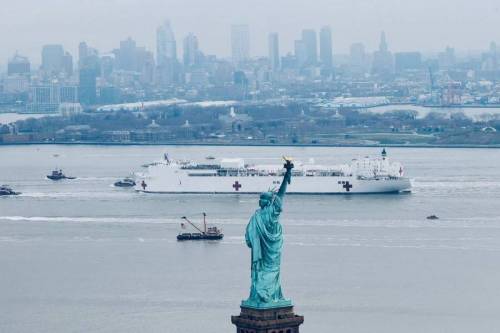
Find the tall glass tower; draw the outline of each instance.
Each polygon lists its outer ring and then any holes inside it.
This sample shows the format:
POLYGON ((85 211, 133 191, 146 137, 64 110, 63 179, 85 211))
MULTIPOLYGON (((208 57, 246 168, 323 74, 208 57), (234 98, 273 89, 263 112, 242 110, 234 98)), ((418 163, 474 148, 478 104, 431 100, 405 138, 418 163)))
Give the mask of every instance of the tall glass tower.
POLYGON ((278 33, 270 33, 268 37, 269 55, 269 59, 270 67, 273 72, 278 71, 280 66, 279 44, 279 38, 278 33))
POLYGON ((327 26, 321 27, 320 36, 320 61, 323 69, 330 70, 332 69, 333 65, 332 39, 331 27, 327 26))
POLYGON ((232 59, 234 64, 237 65, 249 59, 250 55, 250 42, 249 25, 231 25, 231 43, 232 59))
POLYGON ((177 60, 177 54, 176 41, 170 23, 167 19, 162 25, 157 28, 156 40, 157 44, 157 61, 159 65, 169 59, 172 60, 177 60))

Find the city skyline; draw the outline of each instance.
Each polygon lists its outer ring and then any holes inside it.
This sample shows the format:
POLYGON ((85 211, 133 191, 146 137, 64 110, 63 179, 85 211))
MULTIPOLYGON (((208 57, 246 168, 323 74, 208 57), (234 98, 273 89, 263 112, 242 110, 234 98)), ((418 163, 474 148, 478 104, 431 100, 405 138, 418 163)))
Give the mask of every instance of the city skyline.
POLYGON ((284 55, 293 51, 294 41, 298 39, 303 29, 314 29, 318 35, 321 27, 326 25, 331 26, 334 54, 348 54, 351 44, 358 42, 364 43, 367 53, 377 50, 380 31, 385 31, 391 52, 410 51, 420 51, 424 53, 434 53, 442 51, 448 45, 460 52, 485 50, 491 41, 498 41, 500 37, 495 31, 500 6, 493 1, 483 0, 470 4, 463 0, 452 7, 442 1, 435 1, 431 4, 405 4, 404 9, 393 0, 388 0, 363 6, 357 1, 347 4, 334 4, 317 0, 311 8, 303 8, 295 1, 285 3, 279 1, 269 6, 260 0, 253 2, 253 6, 232 4, 223 0, 209 5, 192 0, 182 4, 177 1, 161 2, 154 0, 147 0, 139 3, 129 0, 120 2, 120 11, 109 15, 117 4, 113 2, 100 3, 93 0, 64 9, 54 10, 58 0, 49 0, 45 6, 37 8, 35 13, 28 11, 36 2, 24 0, 9 5, 12 13, 20 12, 24 15, 0 15, 2 31, 14 31, 15 38, 4 38, 4 44, 0 52, 0 63, 4 66, 16 51, 29 58, 33 64, 41 65, 40 50, 43 44, 60 44, 74 56, 77 54, 78 43, 83 40, 105 53, 117 47, 120 41, 130 36, 140 45, 144 45, 150 51, 156 50, 156 28, 168 18, 171 22, 178 43, 191 32, 198 37, 200 49, 207 53, 227 58, 231 56, 230 36, 231 24, 248 24, 250 31, 250 56, 255 57, 268 55, 267 40, 269 32, 277 32, 280 37, 280 53, 284 55), (480 18, 469 15, 468 9, 481 14, 480 18), (446 25, 442 22, 444 13, 446 13, 446 25))
MULTIPOLYGON (((280 41, 280 45, 279 56, 296 55, 297 51, 297 42, 301 42, 304 39, 302 33, 313 33, 316 44, 316 53, 315 58, 320 61, 321 45, 321 32, 328 27, 328 37, 332 37, 331 44, 327 49, 332 51, 333 58, 351 56, 352 47, 363 46, 366 55, 374 55, 379 51, 380 45, 378 45, 372 49, 367 48, 367 43, 358 41, 353 41, 349 46, 347 50, 338 51, 337 45, 333 36, 333 32, 330 26, 324 25, 316 29, 303 29, 296 38, 291 49, 283 50, 281 46, 282 38, 279 32, 267 32, 265 43, 257 48, 265 47, 263 54, 252 54, 250 49, 248 59, 252 59, 269 57, 269 36, 274 35, 278 37, 280 41)), ((43 66, 43 56, 44 48, 48 46, 62 46, 66 56, 72 57, 76 60, 79 60, 79 45, 88 41, 83 41, 75 42, 76 48, 67 46, 60 43, 50 43, 42 44, 39 50, 33 54, 27 54, 17 49, 8 53, 9 51, 3 50, 7 56, 4 60, 0 59, 0 73, 6 69, 9 61, 17 57, 27 58, 30 62, 34 71, 43 66)), ((444 45, 441 49, 430 51, 425 51, 417 49, 405 50, 399 50, 394 48, 389 37, 386 37, 386 45, 390 53, 419 53, 425 58, 436 58, 441 53, 452 48, 458 57, 480 56, 483 52, 488 50, 492 43, 497 43, 496 40, 492 40, 480 48, 471 50, 458 49, 451 45, 444 45)), ((189 31, 187 34, 180 36, 175 35, 174 50, 177 59, 183 59, 186 48, 181 45, 188 38, 196 38, 196 48, 208 55, 214 55, 221 59, 234 62, 232 51, 228 54, 221 55, 208 53, 198 45, 199 38, 197 34, 189 31), (177 41, 180 41, 181 47, 176 47, 177 41)), ((104 49, 95 48, 101 56, 108 56, 113 54, 117 48, 120 48, 120 44, 127 40, 139 44, 136 40, 129 35, 117 41, 112 47, 104 49)), ((154 44, 150 46, 142 46, 145 50, 154 54, 155 61, 162 61, 158 51, 158 29, 154 33, 156 37, 154 44)), ((252 40, 252 32, 250 26, 242 24, 231 25, 228 29, 229 33, 228 48, 232 49, 231 31, 232 27, 239 26, 244 26, 249 28, 249 39, 252 40)), ((383 29, 378 35, 377 44, 380 42, 380 34, 388 35, 383 29)), ((77 68, 78 62, 75 60, 74 68, 77 68)), ((250 48, 256 46, 250 42, 250 48)), ((158 27, 164 26, 161 22, 158 27)))

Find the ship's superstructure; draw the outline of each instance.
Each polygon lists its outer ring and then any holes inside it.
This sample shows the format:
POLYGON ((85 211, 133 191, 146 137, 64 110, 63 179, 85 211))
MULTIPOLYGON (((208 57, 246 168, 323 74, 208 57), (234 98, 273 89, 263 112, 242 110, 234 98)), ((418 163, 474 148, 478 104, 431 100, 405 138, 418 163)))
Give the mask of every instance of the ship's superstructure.
MULTIPOLYGON (((258 193, 268 189, 278 188, 284 172, 283 165, 246 164, 242 158, 224 158, 219 161, 213 160, 208 163, 195 163, 191 161, 175 161, 167 159, 149 166, 145 173, 138 175, 140 179, 137 183, 136 189, 143 192, 154 193, 239 193, 243 194, 258 193)), ((411 182, 404 174, 402 164, 395 162, 390 162, 384 150, 381 157, 373 159, 368 157, 352 160, 350 164, 334 165, 319 165, 311 161, 307 163, 295 161, 295 167, 292 172, 292 182, 288 188, 288 193, 303 194, 340 194, 363 193, 394 193, 411 190, 411 182)))

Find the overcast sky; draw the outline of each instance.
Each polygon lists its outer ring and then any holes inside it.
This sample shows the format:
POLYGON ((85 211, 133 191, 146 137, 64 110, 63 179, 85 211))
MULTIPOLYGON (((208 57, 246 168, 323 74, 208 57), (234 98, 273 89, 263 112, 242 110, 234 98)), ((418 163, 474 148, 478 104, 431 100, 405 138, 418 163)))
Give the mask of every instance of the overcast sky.
POLYGON ((178 43, 179 55, 184 35, 191 31, 198 36, 201 49, 206 53, 228 56, 230 51, 229 40, 230 24, 249 23, 251 35, 251 56, 267 54, 267 33, 274 30, 280 34, 280 47, 282 54, 290 51, 303 28, 319 28, 323 25, 331 25, 333 32, 334 52, 346 53, 352 42, 364 42, 369 52, 377 47, 380 30, 386 30, 389 46, 392 51, 414 51, 432 52, 441 50, 448 44, 459 50, 485 50, 491 41, 500 42, 500 0, 292 0, 77 0, 0 0, 0 63, 4 64, 17 50, 35 63, 40 63, 40 52, 42 44, 61 43, 76 59, 78 42, 84 41, 104 52, 111 50, 119 45, 119 41, 131 36, 139 45, 155 51, 155 29, 165 19, 170 19, 178 43))

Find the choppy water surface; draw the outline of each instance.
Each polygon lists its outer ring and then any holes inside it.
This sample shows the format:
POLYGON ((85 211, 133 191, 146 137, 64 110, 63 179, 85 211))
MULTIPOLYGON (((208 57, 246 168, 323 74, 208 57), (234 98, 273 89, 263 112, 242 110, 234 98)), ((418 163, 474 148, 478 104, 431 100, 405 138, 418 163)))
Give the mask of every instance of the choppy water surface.
MULTIPOLYGON (((244 228, 257 203, 256 196, 149 195, 110 186, 116 179, 142 169, 139 165, 159 159, 167 150, 172 157, 202 160, 206 156, 239 156, 254 160, 275 158, 284 154, 303 159, 313 158, 318 162, 344 163, 354 157, 378 154, 379 149, 370 148, 152 147, 59 146, 0 147, 0 183, 7 183, 24 194, 17 197, 0 197, 0 332, 234 332, 229 315, 239 313, 239 301, 247 296, 249 284, 249 252, 244 243, 244 228), (175 237, 179 230, 179 216, 187 215, 199 222, 203 211, 207 212, 209 220, 222 227, 226 236, 222 242, 177 243, 175 237), (79 179, 54 183, 44 178, 56 166, 79 179)), ((414 193, 401 195, 324 196, 288 196, 282 220, 286 235, 282 272, 284 294, 295 302, 297 312, 305 316, 304 332, 356 332, 492 332, 500 330, 500 292, 498 286, 500 279, 500 150, 474 149, 394 149, 388 150, 391 157, 404 163, 407 174, 414 179, 414 193), (439 215, 441 220, 429 221, 424 218, 431 214, 439 215)))

